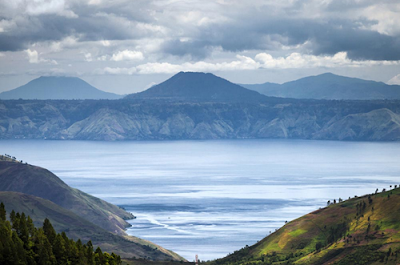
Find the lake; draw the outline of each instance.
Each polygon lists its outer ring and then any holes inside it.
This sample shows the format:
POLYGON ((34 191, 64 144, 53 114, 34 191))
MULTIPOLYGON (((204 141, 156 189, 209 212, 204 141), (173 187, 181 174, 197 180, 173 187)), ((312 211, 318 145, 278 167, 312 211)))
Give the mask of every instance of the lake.
POLYGON ((287 140, 245 140, 138 142, 53 141, 34 140, 1 140, 0 152, 10 154, 31 164, 47 168, 71 186, 123 207, 138 217, 131 221, 132 227, 128 229, 128 233, 154 242, 179 254, 192 261, 197 253, 202 261, 219 258, 245 246, 253 244, 289 221, 326 205, 326 201, 340 198, 344 199, 368 193, 400 183, 400 142, 386 142, 381 143, 287 140))

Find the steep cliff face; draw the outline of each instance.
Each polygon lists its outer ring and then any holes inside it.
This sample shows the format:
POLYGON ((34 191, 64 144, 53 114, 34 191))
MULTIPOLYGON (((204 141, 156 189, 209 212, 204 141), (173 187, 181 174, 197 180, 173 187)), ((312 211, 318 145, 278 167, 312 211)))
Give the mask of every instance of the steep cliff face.
POLYGON ((121 100, 114 101, 0 101, 0 138, 5 139, 19 138, 44 139, 124 140, 157 140, 180 139, 225 139, 248 138, 283 138, 306 139, 352 140, 391 141, 400 140, 400 102, 396 101, 297 101, 283 104, 267 103, 169 103, 161 101, 143 103, 138 101, 121 100))

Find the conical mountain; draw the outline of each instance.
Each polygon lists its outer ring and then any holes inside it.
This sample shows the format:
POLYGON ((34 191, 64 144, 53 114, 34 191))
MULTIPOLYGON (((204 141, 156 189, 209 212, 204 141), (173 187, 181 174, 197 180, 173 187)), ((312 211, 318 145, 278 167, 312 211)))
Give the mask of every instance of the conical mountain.
POLYGON ((54 100, 87 99, 118 99, 123 96, 111 93, 102 91, 96 88, 79 78, 75 77, 47 76, 46 77, 42 76, 29 82, 24 85, 14 89, 0 93, 0 99, 38 99, 45 100, 49 99, 54 100))
POLYGON ((127 98, 136 99, 158 99, 184 101, 211 102, 259 102, 264 101, 268 98, 254 91, 242 87, 210 73, 188 72, 180 72, 164 82, 154 86, 142 92, 134 94, 128 95, 127 98))

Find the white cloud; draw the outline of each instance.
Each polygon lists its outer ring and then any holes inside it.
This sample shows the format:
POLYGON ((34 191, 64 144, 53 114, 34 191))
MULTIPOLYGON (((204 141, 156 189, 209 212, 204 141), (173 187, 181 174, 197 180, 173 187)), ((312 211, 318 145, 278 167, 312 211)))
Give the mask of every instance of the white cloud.
POLYGON ((387 83, 391 85, 400 85, 400 74, 397 75, 390 79, 387 83))
POLYGON ((39 58, 39 53, 35 50, 26 49, 25 51, 28 56, 29 63, 37 64, 38 63, 50 63, 55 65, 59 64, 54 60, 49 60, 41 58, 39 58))
POLYGON ((120 51, 117 53, 112 55, 111 60, 114 61, 140 61, 144 59, 143 53, 139 51, 135 51, 125 50, 124 51, 120 51))
POLYGON ((105 67, 103 71, 99 71, 99 74, 107 74, 124 75, 131 75, 136 73, 136 69, 135 67, 129 68, 115 68, 105 67))
POLYGON ((88 62, 91 62, 93 60, 92 57, 91 53, 85 53, 84 56, 85 56, 85 60, 88 62))
POLYGON ((66 48, 72 48, 78 46, 79 40, 80 39, 76 36, 68 36, 59 41, 53 42, 51 43, 50 48, 52 51, 57 52, 61 51, 66 48))
POLYGON ((33 1, 27 1, 25 2, 26 6, 26 12, 30 15, 52 14, 56 14, 70 18, 76 18, 78 17, 73 11, 69 10, 66 6, 65 0, 35 0, 33 1))
POLYGON ((13 21, 3 19, 1 20, 0 21, 0 33, 4 32, 8 32, 11 31, 14 26, 15 28, 15 22, 13 21))
POLYGON ((260 53, 256 55, 254 59, 246 56, 237 55, 237 60, 228 62, 216 63, 201 61, 193 63, 173 64, 165 62, 161 63, 148 63, 129 68, 113 68, 107 67, 101 72, 111 74, 126 74, 130 75, 135 74, 169 74, 176 73, 180 71, 197 71, 201 72, 214 71, 254 70, 259 69, 284 69, 315 68, 326 67, 324 68, 347 67, 360 67, 382 65, 400 65, 400 61, 374 61, 370 60, 364 61, 357 61, 349 59, 346 52, 340 52, 332 56, 324 56, 306 55, 298 53, 292 53, 285 57, 273 57, 272 55, 265 53, 260 53))
POLYGON ((36 50, 32 50, 28 49, 24 51, 27 53, 28 57, 29 63, 39 63, 39 56, 37 51, 36 50))

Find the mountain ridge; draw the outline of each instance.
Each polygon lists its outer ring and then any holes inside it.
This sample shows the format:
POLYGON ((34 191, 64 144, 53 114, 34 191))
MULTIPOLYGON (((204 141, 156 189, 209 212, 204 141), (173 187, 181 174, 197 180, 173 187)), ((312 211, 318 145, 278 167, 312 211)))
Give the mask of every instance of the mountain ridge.
POLYGON ((281 84, 272 83, 254 84, 239 84, 242 86, 268 96, 287 98, 306 99, 317 99, 340 100, 369 100, 392 99, 400 99, 400 85, 389 85, 381 82, 337 75, 330 73, 325 73, 314 76, 309 76, 281 84))
POLYGON ((0 139, 7 139, 104 140, 108 141, 125 140, 169 140, 192 139, 259 139, 263 138, 364 141, 400 141, 400 125, 398 121, 400 114, 400 101, 334 101, 312 100, 283 100, 282 104, 269 101, 261 103, 178 102, 122 100, 110 101, 0 101, 0 139))
POLYGON ((26 84, 8 91, 0 93, 0 99, 30 99, 49 100, 47 99, 60 100, 85 99, 119 99, 123 96, 97 89, 78 77, 54 76, 42 76, 33 80, 32 80, 26 84))

